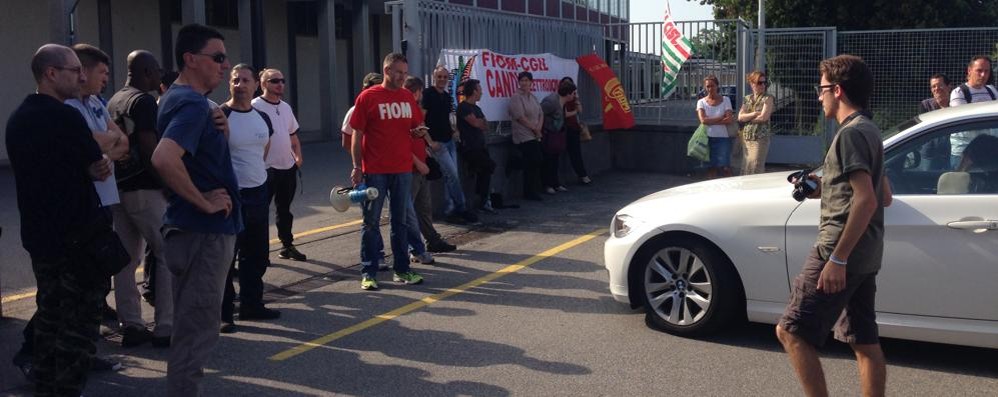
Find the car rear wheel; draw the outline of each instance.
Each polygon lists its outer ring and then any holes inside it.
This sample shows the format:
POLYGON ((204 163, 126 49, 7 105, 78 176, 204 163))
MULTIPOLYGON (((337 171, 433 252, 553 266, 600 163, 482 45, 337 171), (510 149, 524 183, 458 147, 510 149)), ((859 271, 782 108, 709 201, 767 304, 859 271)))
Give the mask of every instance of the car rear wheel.
POLYGON ((656 241, 639 260, 641 293, 647 314, 646 321, 651 327, 677 335, 692 336, 708 334, 736 317, 736 306, 740 295, 736 276, 729 261, 714 248, 694 239, 681 238, 656 241))

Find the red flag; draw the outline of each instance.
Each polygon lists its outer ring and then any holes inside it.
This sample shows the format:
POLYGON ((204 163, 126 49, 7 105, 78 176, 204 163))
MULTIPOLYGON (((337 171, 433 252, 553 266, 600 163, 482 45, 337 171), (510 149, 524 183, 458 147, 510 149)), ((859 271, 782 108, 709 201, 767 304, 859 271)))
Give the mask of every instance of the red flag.
POLYGON ((577 62, 596 82, 602 92, 603 130, 626 129, 633 127, 635 123, 629 102, 617 77, 604 60, 594 53, 576 58, 577 62))

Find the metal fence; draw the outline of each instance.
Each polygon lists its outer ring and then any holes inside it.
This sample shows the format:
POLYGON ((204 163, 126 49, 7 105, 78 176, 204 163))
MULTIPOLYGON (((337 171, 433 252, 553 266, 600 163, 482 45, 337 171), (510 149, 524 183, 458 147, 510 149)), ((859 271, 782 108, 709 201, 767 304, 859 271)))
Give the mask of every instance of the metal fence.
MULTIPOLYGON (((774 134, 790 136, 811 135, 822 135, 830 126, 821 114, 821 105, 814 93, 813 86, 817 81, 817 72, 820 61, 835 55, 835 28, 822 28, 800 29, 790 29, 768 29, 765 33, 765 68, 770 86, 767 91, 775 97, 776 107, 771 117, 770 125, 774 134)), ((752 30, 750 44, 757 44, 758 30, 752 30)), ((756 51, 749 51, 752 59, 751 64, 755 64, 756 51)))
POLYGON ((862 57, 871 69, 875 80, 874 89, 871 99, 871 106, 875 120, 881 128, 887 128, 917 115, 919 102, 932 96, 929 90, 929 77, 936 73, 945 73, 950 79, 953 87, 966 81, 966 70, 969 60, 975 55, 985 55, 994 58, 998 53, 998 28, 956 28, 952 29, 934 29, 838 32, 837 52, 841 54, 852 54, 862 57))
MULTIPOLYGON (((550 53, 563 58, 571 59, 594 52, 603 57, 605 47, 603 27, 599 24, 491 10, 427 0, 387 3, 393 18, 396 45, 404 40, 409 44, 410 70, 428 82, 442 49, 489 49, 500 53, 513 54, 550 53)), ((599 123, 601 113, 599 99, 603 95, 590 78, 581 78, 584 73, 580 70, 578 92, 584 106, 582 113, 584 121, 599 123)), ((508 134, 507 123, 502 123, 493 128, 501 134, 508 134)))
POLYGON ((663 22, 645 23, 611 24, 607 26, 607 39, 611 44, 608 50, 608 62, 622 81, 636 119, 640 123, 660 124, 665 123, 696 124, 695 102, 702 94, 704 77, 711 74, 718 76, 723 93, 732 99, 733 105, 737 106, 742 94, 747 56, 744 50, 748 24, 740 20, 676 22, 676 27, 694 44, 693 56, 684 63, 677 78, 677 88, 670 97, 661 96, 662 71, 661 66, 663 22))

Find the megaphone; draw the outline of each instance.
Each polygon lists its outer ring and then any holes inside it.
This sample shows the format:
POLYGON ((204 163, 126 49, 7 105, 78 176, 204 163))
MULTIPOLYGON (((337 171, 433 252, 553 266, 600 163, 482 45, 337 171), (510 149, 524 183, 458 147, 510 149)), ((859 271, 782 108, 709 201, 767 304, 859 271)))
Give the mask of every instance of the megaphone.
POLYGON ((362 184, 354 188, 336 186, 332 189, 329 196, 329 200, 334 209, 340 212, 344 212, 350 207, 351 203, 360 203, 366 201, 373 200, 377 198, 379 194, 378 190, 373 187, 369 188, 362 184))

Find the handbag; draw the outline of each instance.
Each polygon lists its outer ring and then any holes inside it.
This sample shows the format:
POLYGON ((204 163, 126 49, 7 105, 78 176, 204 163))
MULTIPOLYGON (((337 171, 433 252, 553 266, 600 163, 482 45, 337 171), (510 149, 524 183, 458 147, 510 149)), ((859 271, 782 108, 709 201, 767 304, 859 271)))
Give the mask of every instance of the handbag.
POLYGON ((109 277, 116 275, 124 269, 132 259, 116 233, 110 225, 102 222, 94 222, 93 226, 89 227, 87 231, 81 234, 75 239, 71 241, 70 246, 74 253, 84 259, 91 260, 97 267, 100 276, 109 277))
POLYGON ((590 141, 592 140, 592 136, 588 126, 584 123, 579 122, 579 126, 580 124, 580 129, 579 133, 581 142, 590 141))
POLYGON ((730 138, 734 138, 738 136, 739 134, 739 125, 737 120, 735 120, 730 123, 726 125, 727 130, 729 139, 730 138))
POLYGON ((687 154, 688 156, 701 161, 709 161, 709 148, 707 132, 707 126, 701 123, 692 136, 688 143, 687 154))

